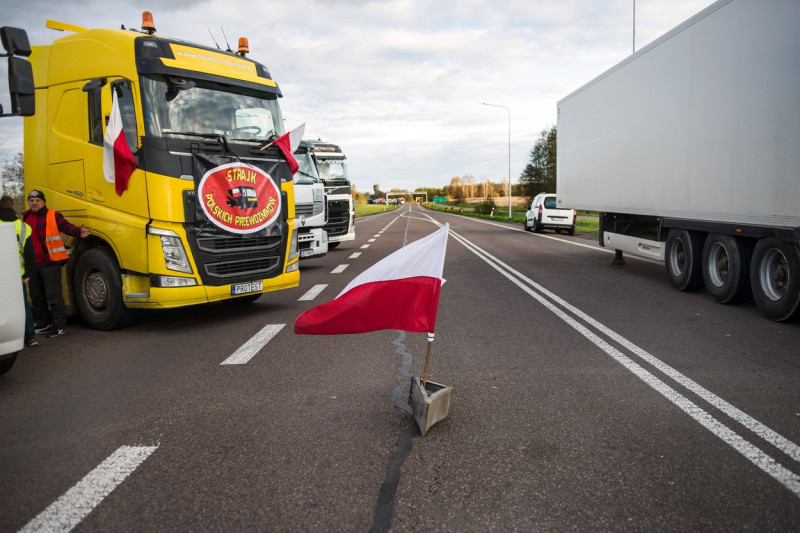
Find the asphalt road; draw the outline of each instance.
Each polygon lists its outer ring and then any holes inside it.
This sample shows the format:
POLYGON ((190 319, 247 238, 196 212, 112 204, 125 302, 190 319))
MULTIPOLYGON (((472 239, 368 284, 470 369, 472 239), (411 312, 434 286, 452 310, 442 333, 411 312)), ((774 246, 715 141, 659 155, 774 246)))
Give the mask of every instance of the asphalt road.
POLYGON ((514 225, 425 211, 414 205, 357 220, 357 237, 321 258, 302 261, 300 288, 266 295, 250 305, 220 304, 145 314, 135 326, 114 332, 95 332, 72 318, 66 335, 22 352, 14 367, 0 381, 0 530, 165 531, 786 531, 800 528, 800 324, 778 324, 762 318, 754 305, 720 306, 703 294, 672 291, 660 264, 629 258, 626 267, 611 267, 612 254, 596 246, 595 238, 529 233, 514 225), (390 330, 346 336, 297 336, 292 323, 302 311, 333 299, 353 277, 401 246, 429 234, 445 221, 451 224, 429 379, 453 386, 451 414, 422 437, 405 403, 410 375, 422 375, 427 336, 390 330))

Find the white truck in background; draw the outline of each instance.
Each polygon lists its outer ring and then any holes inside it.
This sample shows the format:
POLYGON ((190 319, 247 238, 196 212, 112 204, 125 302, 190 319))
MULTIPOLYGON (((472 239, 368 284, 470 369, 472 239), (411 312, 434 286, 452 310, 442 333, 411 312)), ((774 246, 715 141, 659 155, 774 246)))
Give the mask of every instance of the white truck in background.
POLYGON ((326 202, 326 214, 327 218, 325 226, 328 236, 328 249, 335 249, 341 242, 355 240, 355 212, 352 197, 352 192, 345 155, 339 146, 316 139, 318 140, 305 140, 314 158, 319 176, 325 186, 326 202))
POLYGON ((294 175, 295 211, 296 226, 298 230, 298 247, 301 260, 310 258, 321 257, 328 253, 328 236, 324 228, 326 221, 325 188, 319 177, 309 143, 301 141, 294 155, 299 165, 299 169, 294 175))
POLYGON ((800 315, 800 41, 800 3, 796 0, 720 0, 558 102, 557 191, 559 206, 600 212, 600 244, 617 250, 617 262, 622 262, 622 251, 665 261, 668 276, 674 288, 685 291, 704 288, 719 303, 741 302, 752 296, 764 316, 776 321, 787 321, 800 315))

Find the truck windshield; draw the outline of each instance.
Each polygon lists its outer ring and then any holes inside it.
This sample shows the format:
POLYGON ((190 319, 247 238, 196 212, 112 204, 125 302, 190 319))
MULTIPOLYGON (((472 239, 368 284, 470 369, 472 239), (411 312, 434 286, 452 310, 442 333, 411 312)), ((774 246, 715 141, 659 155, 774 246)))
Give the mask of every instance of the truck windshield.
POLYGON ((302 184, 319 183, 319 177, 310 152, 305 153, 295 153, 294 156, 299 165, 299 169, 294 175, 293 183, 302 184))
POLYGON ((341 159, 332 159, 320 158, 318 154, 317 159, 319 175, 323 182, 327 184, 349 184, 349 179, 346 160, 341 159))
POLYGON ((248 140, 262 142, 283 134, 283 122, 276 94, 251 90, 225 84, 200 80, 175 79, 171 76, 142 76, 142 95, 146 135, 158 137, 193 134, 223 135, 229 140, 248 140))

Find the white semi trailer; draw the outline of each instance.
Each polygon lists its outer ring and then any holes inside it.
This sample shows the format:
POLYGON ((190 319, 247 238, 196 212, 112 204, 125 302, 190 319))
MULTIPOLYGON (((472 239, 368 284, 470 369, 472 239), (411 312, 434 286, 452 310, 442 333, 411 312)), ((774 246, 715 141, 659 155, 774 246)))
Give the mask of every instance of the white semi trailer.
POLYGON ((617 250, 616 260, 623 263, 623 251, 662 260, 673 287, 684 291, 704 288, 716 302, 738 303, 752 296, 763 314, 774 321, 787 321, 800 315, 800 43, 800 3, 796 0, 720 0, 558 102, 557 189, 559 207, 600 211, 600 244, 617 250))

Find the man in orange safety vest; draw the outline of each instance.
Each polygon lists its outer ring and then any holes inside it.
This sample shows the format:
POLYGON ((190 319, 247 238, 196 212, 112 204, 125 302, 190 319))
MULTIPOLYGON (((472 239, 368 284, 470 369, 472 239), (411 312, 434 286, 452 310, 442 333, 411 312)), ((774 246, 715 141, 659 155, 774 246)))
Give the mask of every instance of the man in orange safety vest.
POLYGON ((78 227, 68 222, 61 213, 47 208, 44 192, 35 189, 30 191, 27 198, 30 209, 22 214, 23 220, 31 226, 34 252, 34 264, 30 273, 28 285, 36 324, 36 333, 44 333, 49 337, 55 337, 65 334, 67 314, 62 292, 61 268, 69 257, 60 233, 86 239, 90 234, 90 230, 84 226, 78 227))

